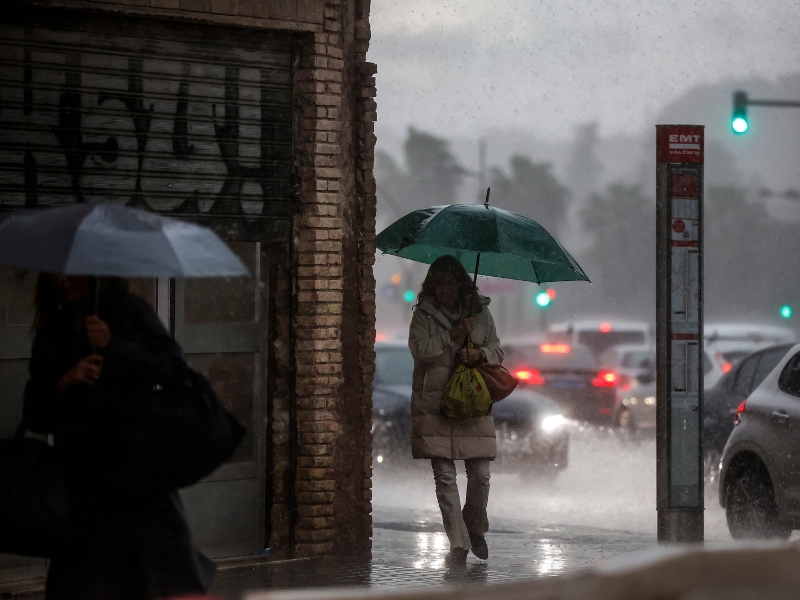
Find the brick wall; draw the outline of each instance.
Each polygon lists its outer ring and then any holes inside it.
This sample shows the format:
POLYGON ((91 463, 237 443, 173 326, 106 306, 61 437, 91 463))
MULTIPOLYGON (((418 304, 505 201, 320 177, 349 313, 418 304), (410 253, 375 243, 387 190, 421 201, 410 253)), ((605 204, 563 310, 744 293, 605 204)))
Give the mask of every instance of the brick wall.
POLYGON ((372 172, 375 115, 373 66, 365 62, 369 37, 368 2, 325 1, 323 30, 300 41, 295 75, 296 143, 296 167, 302 182, 300 213, 295 231, 298 268, 296 353, 299 450, 295 484, 297 508, 295 552, 302 556, 344 552, 351 555, 369 555, 371 496, 371 388, 374 330, 374 280, 371 275, 374 250, 375 187, 372 172))

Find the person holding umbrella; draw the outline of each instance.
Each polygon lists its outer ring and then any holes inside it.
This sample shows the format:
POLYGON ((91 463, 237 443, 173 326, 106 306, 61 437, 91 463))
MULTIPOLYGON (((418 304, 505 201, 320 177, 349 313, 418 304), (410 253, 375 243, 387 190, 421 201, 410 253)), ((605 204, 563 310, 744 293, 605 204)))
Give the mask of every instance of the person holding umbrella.
MULTIPOLYGON (((215 565, 195 547, 177 489, 199 481, 230 457, 246 431, 221 404, 207 380, 188 366, 181 349, 146 301, 128 292, 124 277, 184 277, 249 276, 247 268, 212 231, 198 225, 105 203, 15 212, 0 223, 0 264, 39 271, 35 302, 34 339, 20 427, 14 442, 26 442, 21 433, 47 434, 65 486, 42 487, 22 469, 5 471, 3 476, 20 478, 3 482, 0 494, 18 515, 0 515, 0 543, 5 551, 50 558, 46 592, 47 600, 146 600, 204 593, 211 587, 215 565), (34 523, 42 541, 31 540, 14 522, 34 523), (25 498, 26 486, 36 504, 30 509, 13 494, 25 498), (55 519, 48 521, 47 509, 31 515, 39 507, 59 509, 55 519)), ((4 445, 9 462, 22 444, 4 445)))
POLYGON ((443 396, 455 358, 470 366, 486 362, 486 368, 501 364, 503 355, 488 308, 489 300, 477 294, 477 274, 536 283, 560 281, 589 281, 589 277, 555 237, 530 218, 490 206, 488 187, 484 204, 435 206, 411 212, 390 225, 377 236, 375 246, 387 254, 431 265, 422 287, 410 327, 409 346, 415 362, 412 386, 412 451, 414 458, 431 458, 438 499, 451 549, 445 558, 448 566, 464 564, 470 548, 480 559, 486 559, 488 551, 484 535, 488 528, 487 512, 490 461, 496 456, 495 430, 491 415, 467 419, 454 419, 442 415, 443 396), (457 488, 454 461, 464 459, 468 478, 466 501, 462 511, 457 488), (468 333, 475 347, 465 348, 462 343, 468 333), (471 281, 466 269, 475 270, 471 281))
POLYGON ((488 559, 488 547, 484 537, 488 529, 487 507, 490 483, 490 462, 497 456, 495 428, 492 414, 470 419, 454 419, 441 414, 441 400, 455 360, 469 365, 502 363, 503 354, 492 317, 488 309, 489 299, 480 295, 462 264, 452 255, 443 255, 433 262, 423 283, 410 325, 409 347, 414 360, 411 405, 412 429, 412 454, 414 459, 430 459, 434 475, 437 498, 451 549, 445 559, 446 566, 464 565, 470 548, 479 559, 488 559), (464 460, 468 482, 465 503, 462 510, 456 479, 455 460, 464 460), (475 348, 465 348, 462 343, 468 334, 475 348))
POLYGON ((101 280, 99 314, 94 314, 89 278, 41 273, 37 284, 35 334, 30 365, 30 379, 25 390, 23 419, 29 431, 55 435, 55 445, 64 456, 65 474, 76 533, 73 545, 52 556, 45 595, 49 599, 145 599, 206 592, 212 583, 215 565, 194 547, 177 492, 141 493, 115 484, 115 473, 120 467, 115 436, 128 425, 116 419, 120 403, 133 403, 155 385, 184 386, 190 374, 179 347, 144 300, 127 292, 124 280, 110 278, 101 280))

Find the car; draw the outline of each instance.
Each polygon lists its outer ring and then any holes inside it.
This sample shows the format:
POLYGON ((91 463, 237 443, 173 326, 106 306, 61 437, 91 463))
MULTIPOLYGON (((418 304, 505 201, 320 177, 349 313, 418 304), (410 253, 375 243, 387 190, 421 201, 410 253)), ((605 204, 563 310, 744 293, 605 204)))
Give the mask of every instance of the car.
MULTIPOLYGON (((655 378, 655 354, 648 360, 643 360, 639 369, 628 369, 624 367, 615 367, 620 373, 620 380, 617 389, 617 399, 614 411, 614 424, 621 429, 633 432, 656 429, 657 388, 655 378)), ((726 375, 707 349, 704 349, 704 380, 705 398, 704 405, 708 404, 709 392, 714 404, 714 386, 726 375)), ((707 464, 715 464, 726 438, 729 428, 715 453, 706 451, 707 464)), ((636 352, 631 352, 631 357, 638 356, 636 352)), ((710 449, 712 445, 705 445, 706 449, 710 449)), ((607 362, 604 366, 610 366, 607 362)))
POLYGON ((641 375, 645 377, 653 371, 655 364, 655 349, 650 345, 615 345, 609 348, 601 354, 598 360, 599 366, 604 369, 613 370, 619 377, 619 388, 624 389, 626 385, 632 384, 637 377, 641 375))
POLYGON ((722 376, 712 388, 705 390, 703 404, 703 437, 704 453, 709 464, 717 463, 729 436, 734 427, 734 414, 736 409, 761 383, 792 347, 792 344, 782 344, 751 353, 734 365, 730 371, 722 376))
POLYGON ((732 368, 732 364, 726 364, 725 360, 720 361, 718 357, 715 357, 713 351, 704 344, 703 353, 703 367, 704 371, 703 386, 705 391, 712 387, 732 368))
POLYGON ((654 370, 653 369, 641 373, 632 379, 624 386, 618 387, 616 403, 614 411, 614 425, 623 431, 637 432, 656 429, 656 386, 654 370))
POLYGON ((794 345, 780 360, 759 385, 734 411, 734 427, 724 447, 720 464, 719 503, 725 509, 728 528, 733 538, 788 538, 792 530, 800 528, 800 345, 794 345))
POLYGON ((646 322, 612 320, 580 320, 553 324, 548 327, 548 333, 554 337, 559 337, 570 343, 586 346, 599 358, 607 349, 619 345, 653 345, 655 340, 655 326, 646 322))
MULTIPOLYGON (((556 473, 567 467, 569 433, 565 417, 555 402, 536 391, 517 388, 508 397, 492 406, 492 412, 497 430, 498 456, 503 462, 510 463, 527 472, 542 472, 556 473)), ((373 454, 375 462, 401 462, 411 457, 411 422, 410 407, 413 360, 407 345, 399 342, 375 342, 375 375, 373 381, 373 454)))
POLYGON ((534 389, 557 403, 567 418, 599 424, 612 424, 618 376, 613 371, 601 368, 591 350, 585 346, 546 338, 541 340, 531 339, 514 341, 504 344, 505 364, 520 381, 521 386, 534 389))
POLYGON ((704 345, 709 355, 720 368, 723 373, 727 373, 737 361, 754 351, 775 345, 796 343, 796 334, 791 328, 770 325, 739 323, 718 323, 704 325, 704 345))

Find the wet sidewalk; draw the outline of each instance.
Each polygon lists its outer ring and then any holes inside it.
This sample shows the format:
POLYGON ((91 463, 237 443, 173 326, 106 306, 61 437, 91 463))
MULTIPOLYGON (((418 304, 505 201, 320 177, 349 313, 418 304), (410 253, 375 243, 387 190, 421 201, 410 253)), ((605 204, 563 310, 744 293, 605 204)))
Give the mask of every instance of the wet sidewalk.
POLYGON ((447 540, 440 524, 427 515, 412 519, 388 520, 399 515, 376 512, 373 533, 373 561, 357 562, 332 559, 265 562, 221 570, 212 592, 219 596, 235 599, 247 591, 257 589, 280 589, 331 586, 366 586, 376 588, 415 588, 457 583, 484 583, 489 584, 575 573, 592 567, 601 566, 618 557, 656 547, 656 541, 649 536, 631 532, 576 527, 532 526, 521 522, 494 520, 492 530, 486 535, 490 550, 490 560, 482 562, 470 554, 465 568, 447 569, 442 561, 448 550, 447 540))

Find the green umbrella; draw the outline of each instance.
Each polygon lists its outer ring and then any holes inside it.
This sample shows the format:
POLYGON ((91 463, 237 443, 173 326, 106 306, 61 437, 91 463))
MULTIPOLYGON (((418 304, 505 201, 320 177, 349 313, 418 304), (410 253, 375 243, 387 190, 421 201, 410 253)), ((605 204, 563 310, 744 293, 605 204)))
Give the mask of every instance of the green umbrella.
POLYGON ((430 207, 409 213, 382 231, 376 238, 376 246, 385 253, 428 264, 441 256, 449 254, 460 260, 467 270, 483 275, 539 283, 562 281, 590 281, 586 274, 558 240, 532 219, 488 205, 489 193, 488 188, 485 205, 455 205, 430 207))

